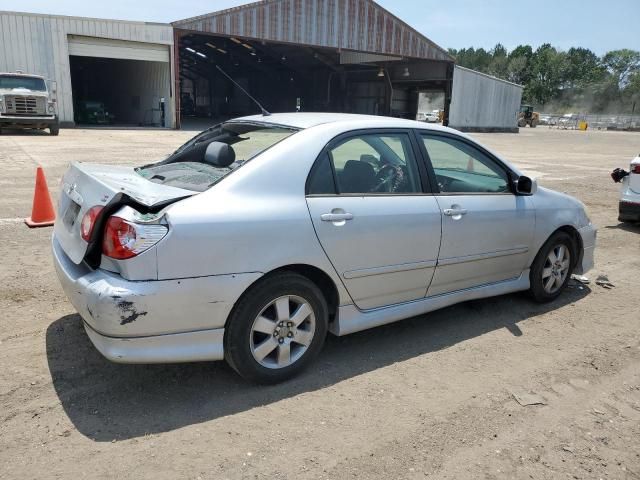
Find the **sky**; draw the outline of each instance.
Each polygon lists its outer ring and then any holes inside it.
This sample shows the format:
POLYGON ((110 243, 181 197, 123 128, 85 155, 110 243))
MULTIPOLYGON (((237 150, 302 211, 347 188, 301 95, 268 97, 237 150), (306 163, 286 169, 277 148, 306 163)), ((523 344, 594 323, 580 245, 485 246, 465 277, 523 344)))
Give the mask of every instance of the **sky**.
MULTIPOLYGON (((637 30, 640 19, 640 0, 538 0, 532 2, 506 0, 377 0, 381 5, 444 48, 482 47, 488 50, 500 41, 509 51, 520 44, 529 44, 536 47, 543 43, 550 43, 563 51, 573 46, 587 47, 600 56, 610 50, 625 48, 640 50, 640 35, 637 30)), ((0 10, 159 22, 169 22, 248 3, 241 0, 0 0, 0 10)))

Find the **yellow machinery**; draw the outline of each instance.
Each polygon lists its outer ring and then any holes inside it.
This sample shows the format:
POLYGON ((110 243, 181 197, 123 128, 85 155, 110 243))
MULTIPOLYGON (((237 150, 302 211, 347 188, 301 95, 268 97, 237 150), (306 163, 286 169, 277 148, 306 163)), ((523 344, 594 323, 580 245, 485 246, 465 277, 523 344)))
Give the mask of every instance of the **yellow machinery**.
POLYGON ((531 128, 535 128, 538 125, 540 120, 539 113, 533 111, 533 107, 530 105, 522 105, 519 112, 518 119, 518 127, 526 127, 528 124, 531 128))

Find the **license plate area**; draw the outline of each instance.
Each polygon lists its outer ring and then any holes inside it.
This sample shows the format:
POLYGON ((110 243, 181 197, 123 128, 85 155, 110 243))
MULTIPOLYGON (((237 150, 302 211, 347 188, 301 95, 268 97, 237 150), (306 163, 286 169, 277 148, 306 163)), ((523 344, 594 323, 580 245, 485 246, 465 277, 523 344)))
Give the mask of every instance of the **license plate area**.
POLYGON ((63 222, 67 229, 71 230, 77 220, 80 210, 80 205, 75 202, 70 200, 67 208, 64 214, 63 218, 63 222))

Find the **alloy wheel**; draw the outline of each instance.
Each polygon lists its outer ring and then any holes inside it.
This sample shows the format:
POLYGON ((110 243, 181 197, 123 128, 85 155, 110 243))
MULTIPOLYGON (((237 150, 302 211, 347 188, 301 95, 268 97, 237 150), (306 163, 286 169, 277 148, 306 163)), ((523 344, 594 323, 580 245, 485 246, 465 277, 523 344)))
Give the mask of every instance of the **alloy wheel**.
POLYGON ((274 369, 284 368, 293 364, 302 357, 311 344, 315 333, 316 325, 315 315, 311 306, 304 298, 293 295, 287 295, 275 299, 265 306, 253 322, 250 333, 250 349, 255 360, 264 367, 274 369))
POLYGON ((542 272, 542 277, 543 287, 546 293, 553 294, 561 288, 565 281, 570 269, 570 252, 566 245, 560 244, 553 247, 548 254, 542 272))

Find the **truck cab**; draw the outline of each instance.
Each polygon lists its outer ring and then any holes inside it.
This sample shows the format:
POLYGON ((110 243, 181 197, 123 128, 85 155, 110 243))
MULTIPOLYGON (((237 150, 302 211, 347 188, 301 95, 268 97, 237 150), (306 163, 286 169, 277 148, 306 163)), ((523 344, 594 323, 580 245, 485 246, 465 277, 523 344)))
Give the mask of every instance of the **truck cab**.
POLYGON ((0 133, 5 129, 49 129, 51 135, 59 135, 59 122, 56 109, 56 101, 49 89, 44 77, 38 75, 26 74, 20 72, 12 73, 0 73, 0 133))

